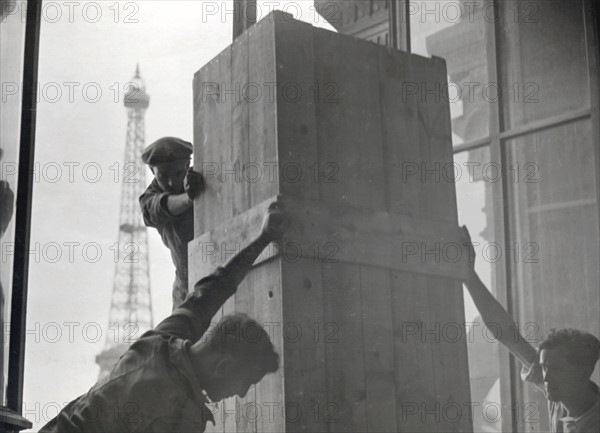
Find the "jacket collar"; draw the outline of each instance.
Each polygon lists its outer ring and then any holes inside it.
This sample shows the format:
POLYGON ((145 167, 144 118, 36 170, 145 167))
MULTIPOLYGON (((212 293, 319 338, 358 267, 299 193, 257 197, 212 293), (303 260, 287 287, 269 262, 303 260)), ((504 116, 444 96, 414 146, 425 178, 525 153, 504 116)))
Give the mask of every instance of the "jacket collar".
POLYGON ((207 420, 212 422, 215 426, 215 420, 213 414, 206 406, 206 405, 211 403, 206 396, 194 370, 191 362, 190 355, 191 342, 188 340, 178 339, 169 345, 169 359, 172 364, 187 380, 192 391, 198 406, 203 407, 204 412, 207 420))

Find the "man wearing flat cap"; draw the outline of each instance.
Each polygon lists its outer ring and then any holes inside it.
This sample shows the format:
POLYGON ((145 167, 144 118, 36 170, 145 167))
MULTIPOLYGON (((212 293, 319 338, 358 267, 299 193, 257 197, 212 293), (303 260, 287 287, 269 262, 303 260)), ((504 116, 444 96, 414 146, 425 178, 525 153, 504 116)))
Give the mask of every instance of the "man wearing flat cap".
POLYGON ((160 234, 163 242, 170 250, 172 259, 176 269, 176 274, 172 292, 173 310, 179 306, 185 299, 188 293, 188 272, 187 245, 194 237, 194 226, 193 199, 203 191, 204 181, 202 175, 194 171, 190 166, 190 157, 193 151, 192 144, 178 138, 170 137, 165 137, 156 141, 146 148, 142 156, 142 161, 149 166, 155 176, 151 184, 139 198, 141 209, 146 226, 156 228, 160 234))

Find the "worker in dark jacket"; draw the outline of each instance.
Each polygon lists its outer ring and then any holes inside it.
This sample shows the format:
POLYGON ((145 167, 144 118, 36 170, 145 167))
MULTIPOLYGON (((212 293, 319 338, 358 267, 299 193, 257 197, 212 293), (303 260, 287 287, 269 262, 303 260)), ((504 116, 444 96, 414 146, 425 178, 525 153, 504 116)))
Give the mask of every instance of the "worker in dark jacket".
POLYGON ((255 321, 242 314, 226 315, 214 328, 209 330, 211 320, 229 297, 233 295, 259 255, 270 242, 282 236, 289 224, 289 220, 276 201, 269 208, 260 234, 255 240, 214 273, 196 283, 194 292, 167 318, 133 344, 117 363, 111 373, 91 388, 88 393, 69 403, 57 416, 41 429, 39 433, 144 432, 152 433, 203 432, 208 421, 215 421, 207 404, 235 395, 244 397, 250 387, 260 381, 265 375, 278 369, 279 358, 265 330, 255 321))
POLYGON ((202 175, 190 168, 190 157, 193 151, 193 147, 191 143, 172 137, 165 137, 158 140, 147 147, 142 155, 142 161, 149 165, 155 177, 151 184, 139 199, 144 221, 146 225, 157 229, 161 236, 163 243, 169 248, 176 271, 172 294, 173 310, 182 303, 188 293, 188 268, 187 246, 194 236, 194 223, 193 200, 203 191, 204 183, 202 175))

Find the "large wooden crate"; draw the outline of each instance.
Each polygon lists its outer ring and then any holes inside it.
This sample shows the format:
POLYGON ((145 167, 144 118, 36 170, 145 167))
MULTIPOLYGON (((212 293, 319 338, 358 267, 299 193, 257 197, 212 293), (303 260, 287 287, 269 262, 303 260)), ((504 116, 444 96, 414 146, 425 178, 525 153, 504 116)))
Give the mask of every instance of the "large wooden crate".
POLYGON ((290 432, 469 431, 469 382, 465 340, 462 289, 459 280, 464 267, 457 264, 457 211, 453 179, 449 105, 441 94, 446 85, 445 62, 396 51, 298 22, 282 12, 274 12, 250 29, 194 76, 195 142, 194 165, 204 171, 209 189, 195 204, 197 238, 189 245, 190 284, 214 269, 258 233, 266 206, 280 194, 294 221, 282 244, 268 249, 221 313, 245 312, 264 324, 282 358, 282 368, 253 387, 245 399, 231 398, 219 405, 217 431, 290 432))

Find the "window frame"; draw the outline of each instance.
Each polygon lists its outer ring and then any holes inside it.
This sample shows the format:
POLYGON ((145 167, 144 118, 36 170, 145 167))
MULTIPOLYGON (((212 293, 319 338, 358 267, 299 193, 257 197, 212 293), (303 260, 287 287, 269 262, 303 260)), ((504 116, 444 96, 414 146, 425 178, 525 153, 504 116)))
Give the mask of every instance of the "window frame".
POLYGON ((26 322, 29 256, 32 198, 36 121, 39 44, 42 10, 42 0, 28 0, 25 30, 25 38, 23 62, 23 75, 19 148, 19 170, 17 184, 15 211, 15 248, 14 253, 10 319, 9 356, 8 360, 6 392, 6 406, 0 406, 0 425, 10 431, 17 431, 27 428, 31 428, 32 424, 22 416, 26 322))
MULTIPOLYGON (((489 146, 491 162, 502 169, 502 182, 498 182, 492 190, 492 199, 495 215, 493 231, 495 239, 504 246, 505 251, 510 251, 510 206, 507 181, 510 177, 505 164, 507 160, 507 142, 515 138, 586 119, 591 119, 595 158, 595 177, 600 180, 600 86, 598 74, 600 67, 600 52, 598 32, 598 26, 600 15, 600 6, 591 0, 582 0, 583 17, 590 92, 590 107, 582 109, 574 110, 562 114, 503 130, 502 107, 502 97, 495 103, 489 103, 489 136, 458 145, 453 148, 454 154, 489 146)), ((521 392, 520 366, 505 347, 501 346, 499 352, 501 402, 511 408, 521 392)), ((486 41, 487 69, 489 82, 498 83, 500 74, 499 53, 497 38, 500 30, 497 12, 500 8, 499 0, 483 0, 484 7, 494 12, 491 19, 484 20, 486 41)), ((410 33, 410 26, 407 0, 390 0, 393 6, 391 10, 390 21, 393 47, 411 52, 410 33)), ((515 278, 509 261, 504 254, 496 264, 495 281, 498 299, 515 318, 518 308, 513 298, 516 289, 515 278)), ((510 422, 502 422, 502 428, 504 432, 521 431, 523 427, 514 415, 514 411, 510 411, 510 422)), ((600 216, 600 188, 597 188, 597 199, 598 213, 600 216)), ((598 223, 600 229, 600 217, 598 223)))

